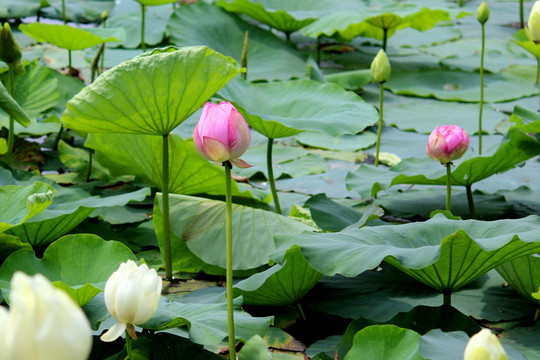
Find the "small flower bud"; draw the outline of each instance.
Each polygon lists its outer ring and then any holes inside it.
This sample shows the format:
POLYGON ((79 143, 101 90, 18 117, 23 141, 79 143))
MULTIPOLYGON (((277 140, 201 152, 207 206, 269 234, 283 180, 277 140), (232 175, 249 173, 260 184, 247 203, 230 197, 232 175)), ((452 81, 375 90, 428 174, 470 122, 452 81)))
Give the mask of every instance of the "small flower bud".
POLYGON ((488 329, 484 329, 471 337, 466 347, 464 355, 464 360, 509 360, 504 350, 497 337, 488 329))
POLYGON ((536 1, 531 10, 527 26, 529 31, 528 33, 532 41, 536 43, 540 43, 540 1, 536 1))
POLYGON ((391 68, 389 60, 385 52, 381 49, 378 53, 374 59, 371 64, 371 69, 372 75, 374 80, 379 83, 383 83, 389 80, 391 72, 391 68))
POLYGON ((21 57, 22 59, 22 54, 17 42, 14 37, 10 28, 9 23, 6 22, 3 27, 0 27, 0 60, 1 60, 8 64, 15 65, 15 67, 19 69, 22 68, 21 57))
POLYGON ((104 10, 101 14, 101 18, 104 22, 105 21, 107 20, 109 16, 109 12, 106 10, 104 10))
POLYGON ((485 24, 488 20, 490 15, 490 10, 487 4, 484 0, 480 5, 477 10, 477 19, 481 25, 485 24))

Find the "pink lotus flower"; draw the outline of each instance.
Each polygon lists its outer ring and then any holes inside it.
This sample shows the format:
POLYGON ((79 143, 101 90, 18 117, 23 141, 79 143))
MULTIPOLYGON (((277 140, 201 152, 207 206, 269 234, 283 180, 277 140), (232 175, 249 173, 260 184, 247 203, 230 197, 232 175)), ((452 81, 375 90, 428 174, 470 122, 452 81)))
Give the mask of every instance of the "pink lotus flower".
POLYGON ((195 147, 202 157, 220 164, 227 161, 241 168, 245 168, 253 166, 238 158, 245 152, 249 145, 251 138, 249 127, 243 117, 230 102, 223 101, 218 104, 207 102, 204 107, 201 117, 194 130, 193 138, 195 147))
POLYGON ((429 136, 426 152, 432 159, 440 161, 443 165, 448 163, 453 160, 461 158, 468 148, 469 144, 469 138, 465 130, 455 125, 446 125, 441 127, 437 127, 429 136))

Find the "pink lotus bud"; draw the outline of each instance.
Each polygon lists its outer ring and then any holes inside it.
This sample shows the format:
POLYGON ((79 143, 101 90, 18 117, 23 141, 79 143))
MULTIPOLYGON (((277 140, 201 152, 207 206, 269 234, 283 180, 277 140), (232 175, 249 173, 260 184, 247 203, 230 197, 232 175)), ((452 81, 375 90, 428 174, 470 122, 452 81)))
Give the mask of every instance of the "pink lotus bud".
POLYGON ((207 102, 204 107, 201 117, 194 130, 193 138, 195 147, 201 156, 217 163, 222 163, 228 161, 241 168, 245 168, 253 166, 238 158, 245 152, 249 145, 251 138, 249 127, 243 117, 230 102, 224 101, 218 104, 207 102))
POLYGON ((468 148, 469 144, 469 138, 465 130, 455 125, 446 125, 441 127, 437 127, 429 136, 426 152, 432 159, 440 161, 443 165, 448 163, 453 160, 461 158, 468 148))

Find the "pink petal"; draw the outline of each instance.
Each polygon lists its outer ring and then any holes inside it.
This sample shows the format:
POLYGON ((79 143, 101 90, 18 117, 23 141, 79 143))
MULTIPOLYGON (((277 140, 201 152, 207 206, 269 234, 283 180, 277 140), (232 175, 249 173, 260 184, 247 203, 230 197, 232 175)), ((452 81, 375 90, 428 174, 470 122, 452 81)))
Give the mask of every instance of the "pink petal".
POLYGON ((230 153, 228 147, 224 143, 217 139, 211 138, 205 136, 203 139, 205 152, 209 159, 216 162, 221 163, 230 159, 230 153))

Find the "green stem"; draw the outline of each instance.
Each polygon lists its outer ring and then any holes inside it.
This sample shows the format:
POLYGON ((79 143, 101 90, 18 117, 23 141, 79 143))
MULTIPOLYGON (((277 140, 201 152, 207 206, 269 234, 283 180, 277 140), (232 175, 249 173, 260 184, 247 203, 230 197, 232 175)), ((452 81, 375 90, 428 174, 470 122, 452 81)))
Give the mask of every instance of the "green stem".
POLYGON ((383 83, 380 83, 380 95, 379 116, 379 120, 377 134, 376 147, 375 166, 378 167, 379 163, 380 144, 383 125, 383 116, 384 94, 384 87, 383 83))
POLYGON ((145 16, 146 6, 141 4, 141 44, 143 52, 146 52, 145 35, 145 16))
POLYGON ((162 168, 162 193, 163 215, 163 225, 164 247, 165 269, 165 277, 168 281, 172 279, 172 260, 171 253, 170 230, 169 203, 169 135, 168 133, 163 136, 162 157, 163 155, 162 168))
POLYGON ((132 349, 132 341, 131 337, 128 332, 128 331, 125 332, 126 344, 126 348, 128 360, 134 360, 132 349))
POLYGON ((449 291, 444 291, 443 294, 443 305, 446 306, 451 306, 451 297, 452 293, 449 291))
MULTIPOLYGON (((103 48, 101 56, 100 69, 100 74, 104 72, 104 66, 105 48, 104 44, 103 43, 103 48)), ((104 19, 103 22, 103 28, 106 28, 106 19, 104 19)))
POLYGON ((285 32, 286 39, 289 43, 290 41, 290 32, 285 32))
POLYGON ((235 340, 233 296, 233 254, 232 231, 232 201, 231 170, 232 166, 230 162, 226 160, 223 164, 225 169, 226 181, 226 290, 227 302, 228 324, 228 335, 230 359, 236 359, 235 340))
MULTIPOLYGON (((7 150, 7 154, 11 154, 13 150, 15 140, 14 131, 14 118, 10 116, 9 121, 9 126, 8 141, 7 145, 8 149, 7 150)), ((9 86, 10 92, 10 94, 13 98, 14 92, 14 71, 15 71, 13 63, 9 63, 8 65, 9 71, 8 69, 9 75, 10 84, 9 86)))
POLYGON ((524 1, 522 0, 520 0, 520 27, 523 28, 525 27, 524 16, 524 1))
POLYGON ((540 110, 540 59, 537 59, 537 83, 539 86, 539 112, 540 110))
POLYGON ((458 4, 461 8, 463 5, 463 0, 458 0, 458 4))
POLYGON ((59 131, 56 137, 54 145, 53 150, 57 150, 58 148, 59 140, 60 142, 63 130, 63 125, 62 123, 59 131))
POLYGON ((62 0, 62 18, 65 25, 67 23, 65 7, 65 0, 62 0))
POLYGON ((273 198, 276 211, 277 214, 282 214, 279 200, 278 195, 275 184, 274 173, 273 175, 272 154, 273 144, 274 138, 268 138, 267 149, 267 160, 268 178, 270 185, 273 198))
POLYGON ((89 149, 88 152, 88 170, 86 178, 86 182, 90 182, 91 176, 92 167, 93 161, 92 153, 92 149, 89 149))
POLYGON ((452 164, 453 163, 449 162, 447 164, 446 162, 447 178, 447 188, 446 207, 446 211, 451 211, 451 193, 452 189, 451 184, 452 186, 451 175, 451 168, 452 164))
POLYGON ((318 36, 317 39, 317 64, 320 68, 321 58, 321 36, 318 36))
POLYGON ((242 51, 241 56, 241 68, 245 68, 245 72, 241 75, 244 80, 247 80, 247 70, 248 62, 247 58, 248 54, 249 31, 246 31, 245 33, 242 51))
POLYGON ((387 28, 383 28, 383 43, 382 48, 386 54, 387 44, 388 34, 388 30, 387 28))
POLYGON ((72 57, 71 50, 68 50, 68 76, 72 76, 72 57))
POLYGON ((535 322, 535 324, 538 320, 540 316, 540 308, 537 308, 535 312, 534 319, 533 317, 533 322, 535 322))
POLYGON ((299 302, 296 304, 297 308, 297 309, 301 317, 304 321, 306 321, 306 317, 302 307, 300 303, 299 302))
POLYGON ((482 155, 482 119, 483 115, 484 93, 484 66, 485 44, 485 24, 482 24, 482 46, 481 53, 480 76, 480 99, 479 122, 479 127, 478 131, 479 135, 479 154, 482 155))
POLYGON ((466 190, 468 203, 470 216, 473 220, 474 219, 476 218, 476 214, 474 201, 472 191, 472 185, 470 184, 468 185, 466 185, 466 190))

